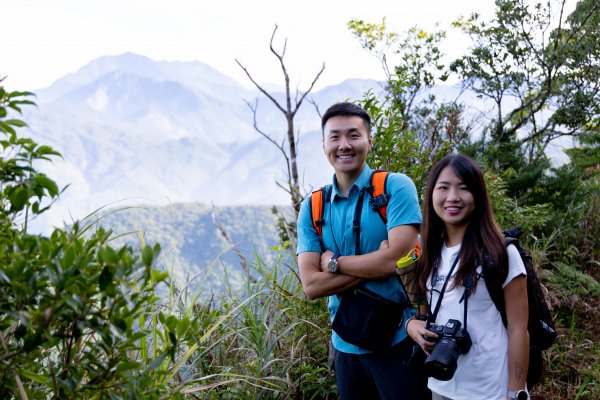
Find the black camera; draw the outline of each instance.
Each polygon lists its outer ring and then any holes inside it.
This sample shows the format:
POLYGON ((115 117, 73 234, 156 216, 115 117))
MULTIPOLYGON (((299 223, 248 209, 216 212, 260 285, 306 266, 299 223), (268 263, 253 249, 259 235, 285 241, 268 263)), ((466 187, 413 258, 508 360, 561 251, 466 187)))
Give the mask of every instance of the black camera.
POLYGON ((429 326, 428 330, 440 336, 437 340, 437 343, 431 353, 426 359, 424 364, 424 368, 426 375, 443 381, 449 381, 453 376, 457 367, 457 362, 459 355, 467 353, 472 346, 472 342, 469 334, 465 329, 461 329, 461 323, 457 320, 451 319, 444 325, 429 326))

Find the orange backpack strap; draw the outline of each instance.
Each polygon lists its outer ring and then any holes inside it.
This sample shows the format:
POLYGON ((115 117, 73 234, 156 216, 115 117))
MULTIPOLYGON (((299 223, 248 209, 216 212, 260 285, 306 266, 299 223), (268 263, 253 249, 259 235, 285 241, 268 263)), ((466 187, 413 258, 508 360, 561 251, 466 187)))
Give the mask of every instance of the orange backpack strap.
POLYGON ((328 201, 330 194, 329 188, 330 187, 326 186, 312 192, 311 197, 311 217, 313 226, 321 239, 322 239, 322 228, 326 222, 323 217, 325 202, 328 201))
POLYGON ((381 170, 374 170, 371 175, 371 186, 373 189, 371 200, 371 205, 373 209, 378 212, 384 223, 387 223, 387 205, 391 196, 385 192, 385 187, 389 171, 381 170))
POLYGON ((320 237, 322 237, 323 215, 323 188, 312 192, 311 197, 311 211, 313 227, 314 227, 320 237))

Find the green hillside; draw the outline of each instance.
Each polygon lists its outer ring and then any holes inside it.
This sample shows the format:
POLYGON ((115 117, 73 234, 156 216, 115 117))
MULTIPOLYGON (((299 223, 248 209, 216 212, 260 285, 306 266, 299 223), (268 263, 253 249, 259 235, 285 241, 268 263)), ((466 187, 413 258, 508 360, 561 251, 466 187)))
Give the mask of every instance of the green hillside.
MULTIPOLYGON (((144 242, 148 244, 160 243, 162 250, 159 256, 159 266, 168 271, 180 288, 193 278, 189 287, 203 291, 218 291, 222 284, 223 270, 227 269, 230 280, 239 281, 243 263, 236 250, 247 260, 251 261, 258 256, 267 263, 272 262, 276 254, 270 249, 279 243, 277 229, 277 217, 271 206, 235 206, 219 207, 198 203, 177 203, 166 206, 153 206, 143 205, 111 210, 98 217, 98 224, 114 232, 114 246, 130 245, 134 248, 140 247, 144 242), (228 236, 229 241, 225 238, 224 233, 228 236)), ((290 207, 278 207, 279 212, 291 212, 290 207)))

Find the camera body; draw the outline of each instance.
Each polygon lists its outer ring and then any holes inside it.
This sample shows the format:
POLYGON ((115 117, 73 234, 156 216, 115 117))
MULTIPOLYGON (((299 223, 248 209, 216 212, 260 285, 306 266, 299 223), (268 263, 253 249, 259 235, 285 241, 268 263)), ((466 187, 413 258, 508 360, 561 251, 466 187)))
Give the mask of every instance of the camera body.
POLYGON ((428 330, 440 336, 437 340, 437 343, 429 356, 425 360, 424 367, 426 375, 444 381, 450 380, 453 376, 457 367, 457 361, 459 356, 468 352, 472 346, 472 342, 469 334, 466 329, 462 329, 460 320, 449 319, 445 325, 438 325, 430 326, 428 330))

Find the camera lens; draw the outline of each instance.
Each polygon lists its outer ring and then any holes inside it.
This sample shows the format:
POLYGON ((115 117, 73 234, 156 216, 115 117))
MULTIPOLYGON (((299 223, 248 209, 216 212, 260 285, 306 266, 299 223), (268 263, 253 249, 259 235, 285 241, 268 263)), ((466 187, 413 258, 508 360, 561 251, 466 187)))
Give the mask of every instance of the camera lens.
POLYGON ((455 340, 445 337, 439 340, 439 341, 425 361, 424 368, 426 375, 443 381, 449 381, 453 376, 457 367, 457 360, 460 354, 459 348, 455 340))

